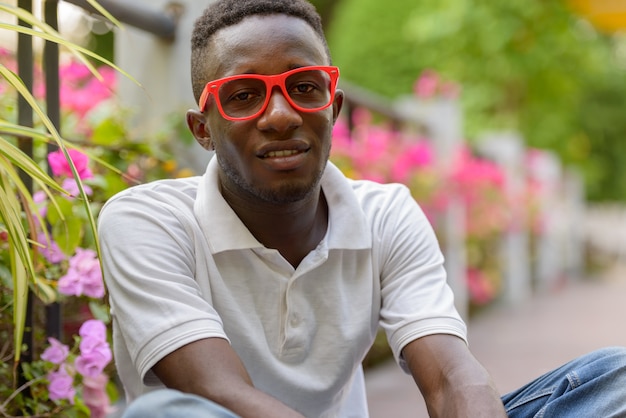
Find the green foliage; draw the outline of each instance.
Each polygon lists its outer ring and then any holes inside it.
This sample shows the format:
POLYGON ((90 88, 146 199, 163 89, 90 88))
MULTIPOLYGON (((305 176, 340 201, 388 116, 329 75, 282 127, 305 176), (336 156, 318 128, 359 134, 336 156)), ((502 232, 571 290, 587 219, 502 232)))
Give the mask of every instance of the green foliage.
POLYGON ((580 136, 576 141, 572 141, 572 153, 578 153, 577 158, 587 162, 584 166, 586 175, 590 179, 589 183, 588 194, 591 199, 598 200, 624 200, 626 192, 626 163, 624 159, 626 155, 626 120, 625 116, 626 102, 626 79, 621 75, 602 80, 594 89, 587 91, 575 116, 579 119, 585 134, 580 136))
POLYGON ((586 177, 590 197, 596 199, 626 199, 623 176, 617 176, 624 164, 622 147, 626 118, 616 116, 624 113, 626 87, 622 81, 624 73, 614 58, 614 39, 597 33, 590 25, 572 12, 564 1, 548 2, 534 0, 519 2, 444 0, 433 2, 358 0, 345 0, 337 6, 328 34, 335 63, 341 67, 343 78, 389 97, 410 94, 417 76, 426 69, 433 69, 445 78, 461 83, 466 135, 470 141, 477 139, 483 131, 516 130, 523 135, 530 146, 556 151, 565 163, 581 167, 586 177))
POLYGON ((407 11, 416 7, 413 0, 399 0, 392 2, 382 2, 374 0, 344 0, 334 9, 334 17, 327 29, 327 36, 334 62, 342 68, 342 78, 390 97, 411 92, 412 85, 423 67, 420 63, 419 55, 414 44, 409 40, 405 29, 407 25, 407 11))

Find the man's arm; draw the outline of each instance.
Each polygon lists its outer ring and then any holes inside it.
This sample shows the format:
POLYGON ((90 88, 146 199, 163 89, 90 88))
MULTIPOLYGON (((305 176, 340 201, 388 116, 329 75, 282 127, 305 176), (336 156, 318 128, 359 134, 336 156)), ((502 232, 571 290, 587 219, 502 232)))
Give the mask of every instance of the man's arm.
POLYGON ((221 338, 206 338, 186 345, 166 356, 153 367, 153 371, 162 382, 169 388, 199 395, 218 403, 242 417, 268 417, 303 418, 303 416, 269 395, 254 388, 249 376, 238 356, 227 341, 221 338))
POLYGON ((499 396, 488 373, 478 362, 470 352, 465 342, 461 339, 452 335, 437 334, 420 338, 408 344, 403 350, 403 356, 406 361, 414 379, 425 399, 430 417, 490 417, 507 417, 503 405, 499 396))

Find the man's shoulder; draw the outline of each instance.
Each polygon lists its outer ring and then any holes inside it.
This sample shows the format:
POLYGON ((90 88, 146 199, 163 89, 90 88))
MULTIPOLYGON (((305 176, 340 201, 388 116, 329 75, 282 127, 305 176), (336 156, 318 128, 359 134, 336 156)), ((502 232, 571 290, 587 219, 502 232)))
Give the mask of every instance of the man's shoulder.
POLYGON ((137 210, 144 212, 151 212, 156 211, 177 209, 175 210, 191 211, 196 198, 200 177, 189 177, 178 179, 164 179, 133 186, 116 194, 108 200, 102 208, 102 212, 127 212, 137 210))
POLYGON ((116 194, 108 200, 109 202, 131 198, 152 199, 161 200, 185 196, 194 198, 197 192, 200 176, 191 177, 176 179, 163 179, 132 186, 116 194))
POLYGON ((355 179, 345 176, 337 167, 330 163, 327 169, 326 182, 322 184, 326 192, 333 192, 341 194, 347 193, 350 189, 361 204, 366 204, 372 200, 387 199, 398 197, 405 198, 410 195, 410 191, 406 185, 398 183, 383 183, 367 179, 355 179))
POLYGON ((377 204, 383 201, 397 201, 397 199, 403 199, 410 198, 410 191, 406 185, 398 183, 381 183, 370 180, 357 180, 347 179, 356 197, 361 205, 377 204))

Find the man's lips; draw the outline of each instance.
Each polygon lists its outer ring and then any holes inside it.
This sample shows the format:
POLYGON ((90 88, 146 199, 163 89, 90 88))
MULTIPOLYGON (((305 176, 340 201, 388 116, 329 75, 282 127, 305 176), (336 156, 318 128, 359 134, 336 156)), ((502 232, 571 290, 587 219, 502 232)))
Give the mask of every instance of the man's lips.
POLYGON ((274 158, 278 159, 283 158, 287 158, 301 154, 307 153, 310 149, 310 144, 302 140, 285 140, 281 141, 272 141, 267 143, 257 150, 257 156, 262 159, 269 159, 274 158))
POLYGON ((305 152, 306 151, 296 150, 279 150, 277 151, 272 151, 268 152, 261 157, 264 158, 280 158, 287 157, 301 153, 305 152))

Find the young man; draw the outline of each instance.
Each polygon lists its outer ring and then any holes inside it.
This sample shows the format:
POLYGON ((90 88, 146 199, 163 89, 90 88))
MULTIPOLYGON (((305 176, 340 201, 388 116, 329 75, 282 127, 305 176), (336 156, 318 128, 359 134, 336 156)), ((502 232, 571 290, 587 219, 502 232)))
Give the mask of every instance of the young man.
MULTIPOLYGON (((220 0, 210 6, 196 24, 192 41, 192 83, 199 109, 187 112, 187 124, 202 147, 216 151, 203 177, 155 182, 125 191, 108 202, 99 219, 106 281, 110 292, 117 368, 131 404, 127 417, 368 417, 361 361, 372 343, 379 324, 385 329, 399 366, 412 374, 432 416, 506 417, 504 406, 488 375, 467 349, 465 325, 455 310, 436 239, 426 219, 405 187, 348 180, 328 161, 332 129, 342 107, 343 91, 335 89, 340 71, 332 65, 318 15, 306 0, 220 0)), ((586 382, 579 388, 575 372, 588 369, 596 388, 618 380, 624 388, 625 353, 616 349, 593 354, 549 375, 505 400, 511 416, 533 416, 545 407, 546 416, 557 416, 568 404, 580 409, 580 398, 599 415, 626 413, 625 400, 606 409, 607 400, 595 402, 586 382)))

